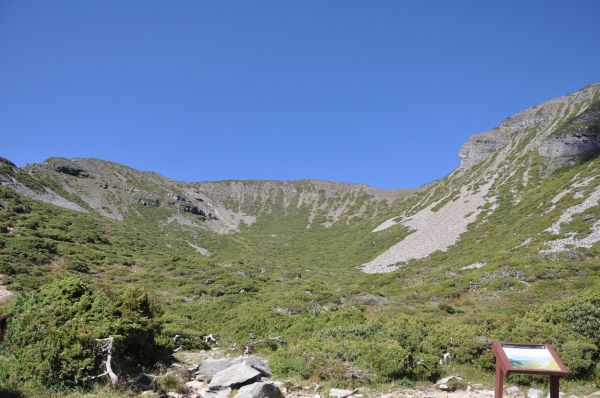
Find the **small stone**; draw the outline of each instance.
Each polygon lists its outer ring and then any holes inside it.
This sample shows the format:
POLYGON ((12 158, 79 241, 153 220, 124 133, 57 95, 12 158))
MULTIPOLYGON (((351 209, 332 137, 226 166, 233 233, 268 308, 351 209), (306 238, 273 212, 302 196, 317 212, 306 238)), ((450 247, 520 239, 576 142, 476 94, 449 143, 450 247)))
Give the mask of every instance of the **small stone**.
POLYGON ((527 390, 527 398, 541 398, 543 394, 543 391, 539 389, 531 388, 527 390))
POLYGON ((520 391, 520 389, 516 386, 511 386, 505 389, 505 393, 510 395, 519 393, 520 391))

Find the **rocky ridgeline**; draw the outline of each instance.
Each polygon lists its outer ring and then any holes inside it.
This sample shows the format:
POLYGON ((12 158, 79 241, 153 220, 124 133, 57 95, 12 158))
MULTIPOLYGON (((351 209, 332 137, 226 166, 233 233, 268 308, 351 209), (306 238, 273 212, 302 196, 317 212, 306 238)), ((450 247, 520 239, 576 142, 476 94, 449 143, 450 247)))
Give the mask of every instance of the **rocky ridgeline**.
MULTIPOLYGON (((251 225, 257 218, 282 210, 287 215, 308 211, 306 223, 308 228, 316 221, 328 228, 342 219, 347 223, 354 218, 371 217, 377 214, 372 205, 385 207, 413 191, 406 190, 377 190, 361 184, 348 184, 313 180, 295 181, 227 181, 188 183, 174 181, 155 173, 139 171, 122 165, 97 159, 77 158, 50 158, 39 164, 29 164, 18 170, 48 187, 44 193, 36 193, 15 178, 0 174, 0 182, 29 197, 56 205, 76 210, 97 212, 101 216, 121 221, 131 212, 136 213, 135 205, 176 210, 166 221, 203 228, 219 233, 229 233, 238 231, 241 224, 251 225)), ((2 162, 11 168, 18 169, 13 163, 6 159, 2 162)))

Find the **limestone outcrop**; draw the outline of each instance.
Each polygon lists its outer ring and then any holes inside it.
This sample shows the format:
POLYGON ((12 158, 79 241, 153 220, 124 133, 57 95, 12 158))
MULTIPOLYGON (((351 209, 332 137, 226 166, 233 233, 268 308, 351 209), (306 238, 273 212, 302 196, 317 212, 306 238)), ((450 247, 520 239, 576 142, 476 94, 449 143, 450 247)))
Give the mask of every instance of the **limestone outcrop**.
POLYGON ((504 147, 511 146, 511 151, 515 155, 521 155, 530 150, 535 149, 542 156, 548 159, 550 170, 573 162, 578 157, 592 152, 600 147, 600 83, 595 83, 575 93, 546 102, 528 109, 506 119, 497 127, 491 131, 472 136, 463 146, 460 151, 461 168, 466 169, 478 164, 487 159, 504 147))

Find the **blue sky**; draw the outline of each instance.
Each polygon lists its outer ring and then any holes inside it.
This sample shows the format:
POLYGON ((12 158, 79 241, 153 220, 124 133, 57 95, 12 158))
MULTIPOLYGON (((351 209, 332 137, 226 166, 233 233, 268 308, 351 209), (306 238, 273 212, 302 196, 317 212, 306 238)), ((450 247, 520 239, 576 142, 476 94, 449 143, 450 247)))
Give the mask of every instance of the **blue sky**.
POLYGON ((21 165, 54 156, 103 158, 186 181, 229 179, 290 179, 311 178, 363 183, 382 188, 414 187, 446 175, 459 164, 457 151, 470 135, 492 128, 507 116, 540 102, 571 92, 600 79, 600 34, 598 30, 599 1, 286 1, 40 1, 0 0, 0 154, 21 165))

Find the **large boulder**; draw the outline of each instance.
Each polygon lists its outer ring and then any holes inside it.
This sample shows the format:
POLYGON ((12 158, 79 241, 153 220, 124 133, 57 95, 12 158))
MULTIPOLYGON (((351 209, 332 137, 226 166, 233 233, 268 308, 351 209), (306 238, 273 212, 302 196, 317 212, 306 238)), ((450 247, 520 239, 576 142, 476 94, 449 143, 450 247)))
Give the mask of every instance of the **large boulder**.
POLYGON ((237 393, 234 398, 283 398, 283 395, 279 387, 272 382, 258 382, 248 385, 241 387, 237 393))
POLYGON ((217 373, 228 368, 234 364, 235 360, 231 358, 222 358, 218 359, 208 358, 202 362, 195 373, 198 379, 209 380, 217 373))
POLYGON ((272 372, 266 363, 259 357, 255 355, 249 355, 247 356, 243 356, 236 359, 238 361, 244 363, 261 372, 262 375, 269 378, 272 374, 272 372))
POLYGON ((209 387, 210 390, 217 390, 229 387, 239 386, 256 380, 260 378, 261 372, 243 362, 233 364, 233 365, 215 374, 211 380, 209 387))

